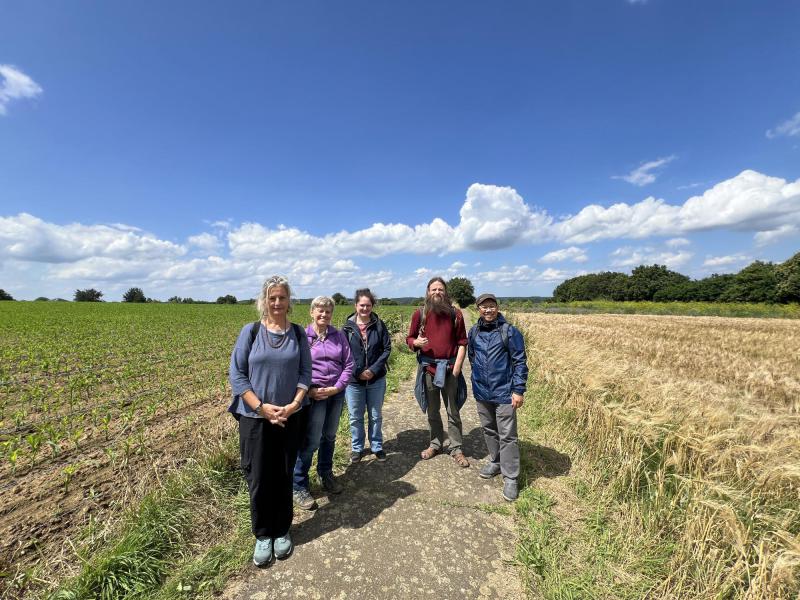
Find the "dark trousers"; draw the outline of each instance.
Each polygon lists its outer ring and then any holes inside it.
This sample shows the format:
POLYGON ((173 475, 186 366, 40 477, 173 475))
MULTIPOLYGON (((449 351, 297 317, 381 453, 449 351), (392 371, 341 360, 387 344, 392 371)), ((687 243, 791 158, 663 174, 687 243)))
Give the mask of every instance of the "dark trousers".
POLYGON ((428 405, 427 412, 430 435, 429 447, 439 450, 443 450, 444 430, 440 410, 444 403, 448 419, 448 435, 450 443, 449 450, 451 454, 462 451, 462 423, 457 403, 458 389, 458 380, 449 369, 446 374, 444 388, 439 388, 433 384, 433 376, 426 371, 424 375, 428 405))
POLYGON ((300 441, 305 432, 308 410, 304 408, 287 419, 284 427, 272 424, 263 418, 240 417, 239 424, 241 467, 249 488, 252 533, 257 537, 281 537, 287 535, 293 519, 292 476, 300 441))

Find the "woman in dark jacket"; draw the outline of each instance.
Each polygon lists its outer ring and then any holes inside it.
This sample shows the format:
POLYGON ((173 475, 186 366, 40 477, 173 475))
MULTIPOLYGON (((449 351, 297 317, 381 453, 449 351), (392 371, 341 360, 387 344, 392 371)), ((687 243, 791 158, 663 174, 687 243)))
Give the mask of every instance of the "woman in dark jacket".
POLYGON ((368 452, 365 448, 364 412, 368 414, 368 430, 370 449, 375 455, 378 461, 386 461, 386 455, 383 449, 382 420, 382 409, 386 388, 386 366, 391 350, 391 339, 385 324, 373 311, 375 298, 369 289, 358 289, 355 294, 355 312, 349 316, 342 330, 348 338, 354 363, 353 377, 345 390, 349 413, 351 436, 351 462, 358 462, 368 452))

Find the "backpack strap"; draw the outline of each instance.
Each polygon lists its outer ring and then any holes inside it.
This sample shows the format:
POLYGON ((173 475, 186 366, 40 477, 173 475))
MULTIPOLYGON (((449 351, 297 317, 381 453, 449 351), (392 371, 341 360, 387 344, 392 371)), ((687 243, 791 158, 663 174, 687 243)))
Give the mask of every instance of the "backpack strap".
POLYGON ((509 342, 510 324, 506 322, 503 322, 500 328, 501 339, 504 347, 507 352, 509 352, 509 342))
MULTIPOLYGON (((250 334, 249 339, 250 349, 252 349, 252 346, 256 338, 261 324, 260 320, 253 322, 250 330, 250 334)), ((304 331, 301 326, 295 323, 291 323, 291 326, 299 342, 300 337, 304 335, 304 331)))

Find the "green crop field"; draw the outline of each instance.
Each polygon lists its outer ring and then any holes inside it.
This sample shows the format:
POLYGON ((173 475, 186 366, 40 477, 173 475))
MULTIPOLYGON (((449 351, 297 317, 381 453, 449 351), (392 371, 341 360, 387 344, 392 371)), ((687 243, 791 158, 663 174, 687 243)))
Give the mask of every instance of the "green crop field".
MULTIPOLYGON (((225 414, 230 394, 227 378, 230 353, 241 326, 258 318, 254 305, 228 305, 0 302, 0 509, 0 589, 24 588, 31 569, 43 553, 58 554, 81 532, 106 520, 111 513, 152 489, 166 473, 226 445, 234 430, 234 421, 225 414)), ((390 306, 377 308, 392 333, 407 328, 412 307, 390 306)), ((297 305, 292 308, 291 320, 305 326, 310 320, 308 306, 297 305)), ((340 326, 353 307, 340 305, 334 313, 334 323, 340 326)), ((63 571, 71 570, 67 559, 63 571)))

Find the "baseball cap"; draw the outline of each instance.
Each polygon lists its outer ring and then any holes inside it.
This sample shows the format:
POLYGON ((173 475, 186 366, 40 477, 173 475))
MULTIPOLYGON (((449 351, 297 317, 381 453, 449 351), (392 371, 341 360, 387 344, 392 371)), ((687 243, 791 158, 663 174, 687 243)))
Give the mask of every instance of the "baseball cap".
POLYGON ((479 295, 476 301, 476 305, 479 306, 485 301, 487 300, 491 300, 497 303, 497 300, 494 294, 490 293, 484 293, 480 295, 479 295))

